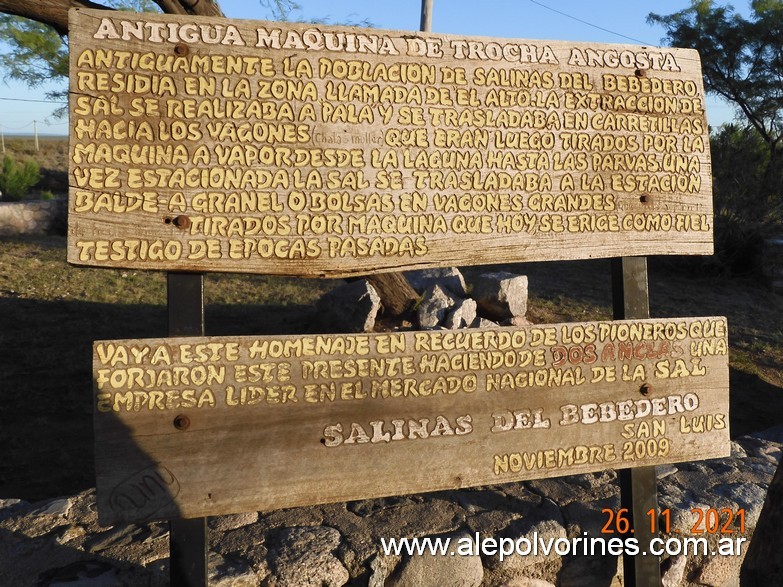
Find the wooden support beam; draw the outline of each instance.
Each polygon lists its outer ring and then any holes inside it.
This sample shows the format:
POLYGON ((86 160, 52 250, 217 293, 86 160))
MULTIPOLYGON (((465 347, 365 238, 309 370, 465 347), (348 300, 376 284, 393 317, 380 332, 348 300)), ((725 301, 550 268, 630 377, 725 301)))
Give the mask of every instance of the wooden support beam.
MULTIPOLYGON (((202 517, 189 519, 171 519, 170 524, 170 584, 174 587, 207 587, 207 519, 202 517)), ((167 273, 167 297, 169 336, 204 336, 203 274, 167 273)))
MULTIPOLYGON (((647 512, 651 510, 658 511, 656 466, 648 466, 618 471, 621 491, 621 508, 627 508, 633 534, 644 552, 657 533, 653 533, 647 512)), ((612 260, 613 310, 614 319, 642 319, 649 318, 649 301, 647 263, 646 257, 625 257, 612 260)), ((623 561, 624 586, 629 587, 661 587, 660 563, 657 556, 648 553, 634 556, 625 553, 623 561)))

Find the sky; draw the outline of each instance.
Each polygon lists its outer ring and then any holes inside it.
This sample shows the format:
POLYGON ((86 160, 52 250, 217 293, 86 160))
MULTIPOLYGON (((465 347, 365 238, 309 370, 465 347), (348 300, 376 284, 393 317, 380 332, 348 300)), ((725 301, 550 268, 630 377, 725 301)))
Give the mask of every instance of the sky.
MULTIPOLYGON (((632 44, 653 46, 661 44, 664 30, 645 21, 650 12, 667 15, 687 7, 691 0, 433 0, 432 31, 436 33, 516 39, 533 39, 632 44)), ((419 30, 422 0, 297 0, 303 11, 292 14, 292 19, 307 19, 327 17, 338 22, 368 20, 377 28, 395 30, 419 30)), ((21 100, 45 100, 46 88, 29 89, 22 84, 7 81, 0 84, 0 131, 4 134, 31 134, 35 125, 39 134, 67 134, 67 121, 51 116, 58 104, 16 101, 21 100)), ((271 15, 257 0, 220 0, 220 5, 228 18, 263 20, 271 15)), ((735 113, 729 104, 708 96, 707 103, 708 122, 714 126, 730 121, 735 113)), ((8 51, 7 47, 0 45, 0 51, 8 51)))

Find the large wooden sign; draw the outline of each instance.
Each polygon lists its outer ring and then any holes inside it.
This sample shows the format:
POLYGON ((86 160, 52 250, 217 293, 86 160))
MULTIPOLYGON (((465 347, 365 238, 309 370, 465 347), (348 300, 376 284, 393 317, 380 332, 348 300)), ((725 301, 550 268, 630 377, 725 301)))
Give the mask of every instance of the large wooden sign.
POLYGON ((725 318, 679 319, 576 323, 509 329, 410 332, 360 335, 326 335, 157 339, 96 342, 94 347, 95 421, 99 515, 102 523, 225 514, 489 484, 583 472, 725 456, 729 454, 727 333, 725 318))
POLYGON ((480 38, 322 26, 83 10, 71 11, 69 262, 84 265, 169 270, 229 271, 300 275, 343 275, 428 266, 656 254, 711 254, 712 246, 711 172, 699 56, 693 50, 480 38))

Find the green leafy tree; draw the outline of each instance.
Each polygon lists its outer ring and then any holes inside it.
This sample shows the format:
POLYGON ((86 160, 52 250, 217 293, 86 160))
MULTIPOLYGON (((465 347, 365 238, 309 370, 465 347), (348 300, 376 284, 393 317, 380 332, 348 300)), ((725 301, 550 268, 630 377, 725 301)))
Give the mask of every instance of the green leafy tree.
POLYGON ((732 273, 747 273, 759 269, 753 261, 760 259, 764 240, 780 231, 783 217, 783 204, 780 196, 783 183, 783 168, 770 164, 771 154, 768 146, 756 129, 749 125, 727 124, 714 131, 711 136, 711 146, 714 186, 715 242, 715 268, 732 273))
POLYGON ((313 17, 304 18, 302 6, 297 2, 293 0, 260 0, 261 4, 268 12, 266 17, 272 20, 286 22, 305 22, 315 24, 333 24, 349 26, 374 27, 373 23, 367 19, 362 19, 358 20, 349 15, 346 19, 338 21, 334 21, 331 16, 313 17))
POLYGON ((718 5, 711 0, 693 0, 688 8, 669 15, 649 14, 648 21, 666 28, 665 41, 673 46, 695 48, 700 54, 706 91, 721 97, 736 107, 736 124, 725 125, 712 132, 711 143, 714 182, 715 246, 718 268, 732 272, 747 272, 758 258, 765 239, 781 230, 781 209, 783 205, 783 34, 783 0, 752 0, 747 18, 739 14, 729 5, 718 5))
MULTIPOLYGON (((9 46, 10 50, 0 56, 0 71, 4 71, 6 79, 21 81, 29 87, 34 88, 53 82, 63 81, 63 87, 46 92, 46 99, 65 103, 68 94, 67 83, 69 68, 67 37, 59 35, 53 27, 38 21, 9 14, 0 14, 0 41, 9 46)), ((158 6, 150 0, 110 0, 106 5, 112 8, 142 12, 160 12, 158 6)), ((55 111, 54 115, 58 117, 64 116, 67 109, 63 106, 55 111)))
POLYGON ((706 91, 713 93, 734 104, 740 115, 758 132, 774 159, 780 155, 783 138, 783 28, 783 0, 752 0, 750 18, 741 17, 730 5, 718 6, 711 0, 692 0, 691 7, 669 15, 649 14, 649 22, 661 25, 666 29, 665 41, 673 46, 694 48, 700 52, 706 91))
MULTIPOLYGON (((20 80, 30 87, 38 87, 52 80, 67 78, 68 72, 68 56, 67 47, 63 40, 52 28, 47 25, 20 17, 8 15, 0 15, 0 40, 10 46, 10 51, 0 56, 0 66, 6 73, 7 79, 20 80)), ((48 100, 64 101, 67 94, 66 89, 58 89, 45 94, 48 100)))
MULTIPOLYGON (((67 100, 68 54, 67 37, 58 33, 53 27, 38 21, 10 14, 0 14, 0 41, 11 48, 0 57, 0 71, 5 73, 4 78, 21 81, 29 87, 35 88, 52 82, 63 81, 63 87, 46 92, 46 99, 63 102, 67 100)), ((304 19, 301 5, 292 0, 260 0, 261 6, 267 10, 267 18, 281 21, 310 22, 316 24, 326 24, 332 22, 331 17, 327 16, 311 19, 304 19)), ((105 5, 111 8, 141 12, 160 12, 160 4, 168 8, 169 2, 156 2, 152 0, 108 0, 105 5)), ((373 26, 369 21, 349 18, 339 23, 349 26, 373 26)), ((63 106, 55 111, 55 116, 60 117, 65 115, 67 108, 63 106)))
MULTIPOLYGON (((24 80, 30 85, 39 85, 46 80, 66 80, 68 72, 67 50, 65 38, 68 26, 67 7, 77 5, 96 8, 101 8, 90 0, 66 0, 59 2, 31 2, 27 0, 0 0, 0 14, 2 19, 0 29, 0 40, 11 44, 13 49, 9 54, 9 61, 0 63, 0 70, 7 69, 11 78, 24 80), (17 17, 25 17, 52 27, 56 33, 35 23, 29 24, 17 17), (28 34, 19 37, 15 31, 26 28, 28 34), (32 45, 37 45, 39 49, 45 46, 45 51, 35 50, 32 45), (18 58, 23 55, 28 55, 28 62, 18 58), (37 33, 44 35, 47 40, 45 44, 37 33), (57 35, 62 35, 58 45, 57 35)), ((382 304, 387 314, 397 316, 406 313, 419 298, 401 272, 373 275, 368 278, 380 295, 382 304)), ((153 0, 165 13, 180 14, 196 14, 206 16, 223 16, 217 0, 153 0)), ((270 11, 268 17, 278 20, 306 21, 316 24, 332 23, 330 16, 312 19, 293 18, 295 12, 301 11, 301 7, 293 0, 259 0, 262 6, 270 11)), ((333 23, 351 26, 373 26, 368 20, 357 21, 351 19, 333 23)), ((141 11, 138 5, 153 6, 151 0, 130 0, 136 10, 141 11)), ((52 93, 50 97, 64 96, 68 92, 64 90, 52 93)), ((117 3, 123 0, 113 0, 117 3)))

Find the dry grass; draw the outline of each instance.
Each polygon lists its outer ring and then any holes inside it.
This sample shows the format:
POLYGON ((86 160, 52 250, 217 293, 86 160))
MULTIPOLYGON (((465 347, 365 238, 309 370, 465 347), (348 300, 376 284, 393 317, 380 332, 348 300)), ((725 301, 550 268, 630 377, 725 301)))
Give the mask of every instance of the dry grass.
MULTIPOLYGON (((91 349, 94 340, 159 337, 167 334, 165 275, 160 273, 70 267, 65 260, 65 239, 59 236, 36 239, 0 240, 0 437, 4 457, 0 462, 0 497, 39 499, 75 492, 94 485, 91 389, 91 349)), ((334 282, 225 274, 205 277, 206 334, 236 334, 293 333, 307 331, 314 319, 313 302, 334 286, 334 282)))
MULTIPOLYGON (((29 239, 3 240, 0 255, 0 297, 10 297, 50 302, 62 300, 106 304, 139 304, 164 306, 166 299, 165 273, 69 266, 65 261, 66 240, 63 236, 29 239)), ((284 306, 313 303, 333 287, 334 280, 306 280, 280 277, 228 274, 208 274, 205 279, 205 301, 208 306, 233 305, 258 305, 271 304, 284 306)))

